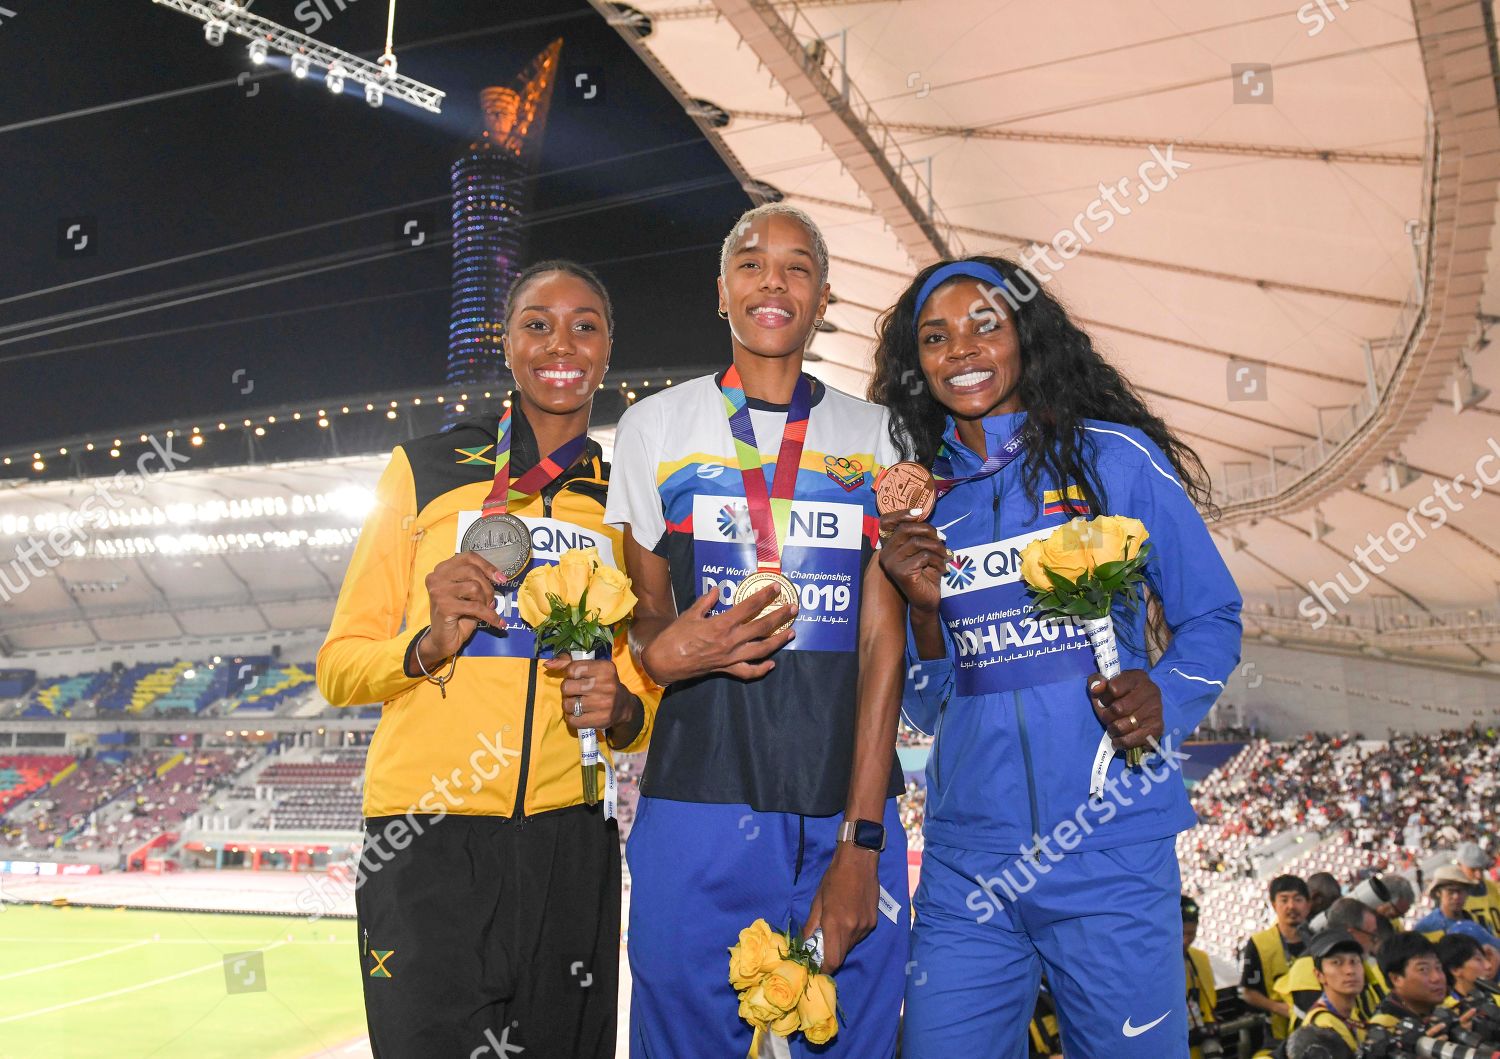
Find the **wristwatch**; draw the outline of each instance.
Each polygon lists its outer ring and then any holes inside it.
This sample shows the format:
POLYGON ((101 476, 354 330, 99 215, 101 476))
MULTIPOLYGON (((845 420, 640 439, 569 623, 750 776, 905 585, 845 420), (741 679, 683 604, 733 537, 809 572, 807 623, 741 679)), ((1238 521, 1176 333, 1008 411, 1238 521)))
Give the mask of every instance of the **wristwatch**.
POLYGON ((850 842, 859 847, 877 853, 883 852, 886 841, 886 831, 882 823, 865 820, 844 820, 840 826, 837 838, 838 842, 850 842))

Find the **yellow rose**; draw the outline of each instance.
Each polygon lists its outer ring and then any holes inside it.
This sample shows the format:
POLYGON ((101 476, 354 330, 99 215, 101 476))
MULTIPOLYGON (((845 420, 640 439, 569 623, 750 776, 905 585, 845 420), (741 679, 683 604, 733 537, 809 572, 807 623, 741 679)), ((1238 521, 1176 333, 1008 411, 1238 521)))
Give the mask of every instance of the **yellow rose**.
POLYGON ((625 574, 617 569, 601 564, 594 572, 592 579, 589 583, 587 601, 589 609, 597 612, 597 620, 601 625, 612 626, 623 620, 632 612, 637 600, 631 590, 631 581, 625 574))
POLYGON ((756 1029, 765 1029, 768 1023, 755 1017, 750 1008, 748 1001, 751 991, 750 987, 738 993, 739 1003, 738 1016, 756 1029))
POLYGON ((583 549, 569 549, 563 553, 557 566, 560 588, 557 593, 570 606, 577 604, 590 583, 594 570, 601 562, 596 548, 591 547, 583 549))
POLYGON ((532 628, 536 628, 550 616, 551 610, 550 594, 559 594, 559 585, 557 567, 549 565, 535 567, 526 577, 517 594, 518 609, 523 620, 532 628))
POLYGON ((1045 567, 1073 581, 1090 570, 1087 548, 1083 538, 1088 519, 1078 517, 1054 529, 1048 537, 1031 542, 1022 552, 1022 575, 1028 583, 1042 591, 1049 591, 1053 587, 1041 569, 1045 567))
POLYGON ((1052 586, 1042 570, 1043 540, 1039 538, 1028 543, 1021 552, 1021 576, 1028 585, 1040 591, 1049 591, 1052 586))
POLYGON ((780 1018, 770 1023, 768 1029, 779 1036, 786 1037, 801 1028, 800 1017, 797 1009, 795 1006, 780 1018))
POLYGON ((751 987, 746 993, 741 1004, 742 1016, 754 1026, 767 1026, 783 1017, 785 1012, 768 1001, 765 996, 763 986, 758 984, 751 987))
MULTIPOLYGON (((1141 545, 1149 536, 1147 529, 1140 520, 1122 516, 1103 516, 1094 520, 1104 524, 1106 533, 1110 534, 1111 539, 1118 538, 1119 543, 1114 559, 1132 559, 1139 553, 1141 545)), ((1107 558, 1100 561, 1111 561, 1107 558)))
POLYGON ((808 976, 807 968, 803 964, 790 960, 781 960, 763 980, 762 986, 766 1000, 783 1011, 790 1011, 796 1009, 799 999, 807 986, 808 976))
POLYGON ((786 956, 787 947, 785 938, 771 929, 764 919, 758 919, 748 927, 740 931, 738 943, 730 948, 730 983, 737 991, 746 990, 755 985, 786 956))
POLYGON ((802 1031, 810 1044, 821 1045, 832 1039, 838 1032, 837 1015, 836 988, 833 978, 824 974, 814 974, 798 1004, 798 1010, 802 1031))

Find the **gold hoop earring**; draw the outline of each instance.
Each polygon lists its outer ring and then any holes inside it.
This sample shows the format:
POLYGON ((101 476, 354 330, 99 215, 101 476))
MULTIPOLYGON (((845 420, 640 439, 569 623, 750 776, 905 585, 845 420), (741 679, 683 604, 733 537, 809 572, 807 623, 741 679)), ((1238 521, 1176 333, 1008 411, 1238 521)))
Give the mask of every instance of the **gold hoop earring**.
POLYGON ((717 309, 718 316, 722 319, 728 319, 728 313, 722 309, 717 309))

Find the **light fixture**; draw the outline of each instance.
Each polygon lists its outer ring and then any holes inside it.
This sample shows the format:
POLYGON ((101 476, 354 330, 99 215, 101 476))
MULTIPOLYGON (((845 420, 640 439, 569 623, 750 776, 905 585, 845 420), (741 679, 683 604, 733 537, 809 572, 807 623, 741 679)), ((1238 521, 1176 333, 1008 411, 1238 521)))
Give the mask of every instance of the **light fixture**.
MULTIPOLYGON (((375 59, 340 49, 287 25, 249 10, 254 0, 152 0, 156 3, 203 22, 205 39, 211 46, 221 46, 231 34, 246 41, 251 62, 257 67, 267 64, 273 55, 286 57, 293 76, 303 80, 314 67, 327 72, 326 83, 334 95, 342 92, 347 79, 378 86, 379 92, 366 92, 368 102, 378 107, 386 96, 438 114, 445 94, 433 87, 398 73, 393 37, 396 2, 391 1, 384 53, 375 59)), ((300 18, 311 4, 300 3, 296 12, 300 18)), ((340 10, 351 0, 336 0, 340 10)), ((319 3, 325 17, 329 11, 319 3)))
POLYGON ((372 82, 365 84, 364 89, 365 99, 368 105, 372 107, 379 107, 383 105, 384 91, 383 87, 376 83, 372 82))
POLYGON ((190 443, 193 447, 199 447, 203 445, 204 441, 201 435, 196 434, 191 436, 190 443))

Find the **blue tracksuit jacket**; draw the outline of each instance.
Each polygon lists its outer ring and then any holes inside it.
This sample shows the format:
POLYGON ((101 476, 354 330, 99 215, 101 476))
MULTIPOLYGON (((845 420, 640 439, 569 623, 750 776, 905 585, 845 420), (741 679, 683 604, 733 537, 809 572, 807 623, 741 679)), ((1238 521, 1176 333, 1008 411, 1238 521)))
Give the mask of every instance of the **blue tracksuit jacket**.
MULTIPOLYGON (((947 659, 920 662, 910 644, 904 712, 911 725, 936 737, 927 769, 926 841, 962 849, 1011 854, 1063 826, 1069 850, 1100 850, 1170 836, 1197 822, 1182 782, 1118 785, 1126 768, 1123 753, 1113 758, 1104 805, 1087 809, 1089 769, 1102 732, 1087 695, 1086 678, 1097 670, 1092 651, 1080 630, 1037 619, 1019 572, 1021 548, 1071 518, 1061 498, 1082 483, 1042 481, 1039 496, 1025 493, 1019 460, 997 474, 956 487, 940 500, 932 517, 954 554, 943 575, 941 610, 949 649, 947 659)), ((1086 421, 1087 459, 1107 493, 1107 513, 1137 518, 1145 524, 1153 550, 1146 566, 1146 581, 1162 602, 1173 640, 1154 667, 1146 659, 1144 606, 1132 614, 1120 603, 1113 612, 1123 670, 1145 668, 1162 691, 1166 735, 1178 746, 1205 716, 1239 659, 1241 598, 1206 526, 1163 452, 1139 430, 1110 422, 1086 421)), ((982 460, 959 440, 950 417, 937 472, 945 478, 976 473, 982 460)), ((984 424, 990 451, 1005 442, 1025 419, 1019 414, 992 416, 984 424)))

